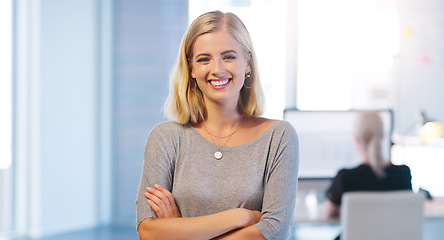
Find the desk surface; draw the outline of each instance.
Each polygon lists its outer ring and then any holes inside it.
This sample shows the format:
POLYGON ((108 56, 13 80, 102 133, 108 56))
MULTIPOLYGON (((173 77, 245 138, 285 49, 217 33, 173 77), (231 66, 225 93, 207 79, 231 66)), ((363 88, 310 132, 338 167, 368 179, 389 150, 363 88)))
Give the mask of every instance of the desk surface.
MULTIPOLYGON (((332 223, 339 224, 339 218, 325 218, 323 214, 323 204, 316 201, 318 200, 309 195, 307 195, 304 201, 297 201, 295 211, 294 219, 294 223, 332 223)), ((433 218, 444 218, 444 197, 438 197, 431 200, 426 200, 424 208, 424 216, 426 219, 433 218)))
POLYGON ((431 200, 426 200, 425 205, 424 214, 425 212, 425 218, 444 218, 444 197, 438 197, 431 200))

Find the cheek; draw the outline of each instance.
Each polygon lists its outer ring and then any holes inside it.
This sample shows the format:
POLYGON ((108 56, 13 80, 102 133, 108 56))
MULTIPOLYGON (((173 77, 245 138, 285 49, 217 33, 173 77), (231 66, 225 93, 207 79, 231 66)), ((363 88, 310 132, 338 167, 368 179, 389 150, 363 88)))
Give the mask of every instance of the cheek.
POLYGON ((207 73, 206 69, 203 67, 195 67, 197 68, 192 68, 191 73, 192 71, 192 76, 195 78, 205 78, 205 77, 207 73))
POLYGON ((196 84, 198 88, 202 90, 203 89, 204 89, 206 84, 207 84, 206 80, 204 80, 198 76, 197 76, 196 80, 196 84))
POLYGON ((237 68, 236 70, 236 74, 238 78, 243 80, 245 77, 246 72, 248 71, 247 67, 242 66, 242 67, 237 68))
POLYGON ((238 86, 240 90, 243 86, 245 82, 245 81, 244 77, 239 77, 237 86, 238 86))

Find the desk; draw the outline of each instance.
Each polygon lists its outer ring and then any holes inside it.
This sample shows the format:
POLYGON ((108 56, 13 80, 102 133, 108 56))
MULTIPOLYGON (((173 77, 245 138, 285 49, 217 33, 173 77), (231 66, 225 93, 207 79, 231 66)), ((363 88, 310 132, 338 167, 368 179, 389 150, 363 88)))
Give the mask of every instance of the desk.
POLYGON ((424 210, 425 218, 443 218, 444 220, 444 197, 437 197, 431 200, 426 200, 424 210))
MULTIPOLYGON (((300 226, 306 226, 308 223, 311 227, 311 231, 314 232, 321 230, 325 231, 324 226, 326 226, 334 232, 329 234, 333 237, 340 232, 340 222, 339 218, 332 218, 328 219, 323 217, 323 199, 319 202, 314 191, 302 197, 299 197, 296 205, 294 219, 294 224, 296 229, 300 226)), ((444 236, 444 197, 436 197, 432 200, 426 200, 424 207, 424 216, 423 235, 422 240, 442 240, 442 236, 444 236)))
MULTIPOLYGON (((318 201, 315 195, 309 194, 305 196, 304 201, 297 201, 295 209, 294 220, 294 224, 301 223, 329 223, 338 224, 340 223, 339 218, 325 218, 323 214, 323 201, 318 201)), ((424 207, 424 215, 425 219, 440 219, 444 220, 444 197, 437 197, 432 200, 426 200, 424 207)), ((297 199, 300 200, 300 198, 297 199)))

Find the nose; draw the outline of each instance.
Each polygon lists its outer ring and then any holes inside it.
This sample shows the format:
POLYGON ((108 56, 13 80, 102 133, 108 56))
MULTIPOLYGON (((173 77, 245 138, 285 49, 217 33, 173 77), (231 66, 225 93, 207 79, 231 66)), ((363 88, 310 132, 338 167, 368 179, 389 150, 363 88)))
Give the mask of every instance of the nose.
POLYGON ((216 77, 221 77, 225 75, 225 68, 222 60, 220 59, 215 59, 213 62, 211 72, 212 75, 216 77))

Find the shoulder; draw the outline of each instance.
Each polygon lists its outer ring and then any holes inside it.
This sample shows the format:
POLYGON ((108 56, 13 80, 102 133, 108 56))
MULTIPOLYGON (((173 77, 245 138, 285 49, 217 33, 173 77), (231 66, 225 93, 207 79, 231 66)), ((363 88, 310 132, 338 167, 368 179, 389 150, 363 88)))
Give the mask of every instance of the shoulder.
POLYGON ((191 125, 187 124, 180 124, 174 121, 166 121, 157 124, 153 127, 150 133, 151 138, 152 137, 169 137, 173 136, 176 138, 182 135, 186 132, 191 131, 192 127, 191 125))
POLYGON ((352 168, 344 168, 339 170, 337 174, 338 177, 343 177, 358 174, 358 175, 364 173, 362 172, 367 172, 371 171, 371 170, 370 166, 363 164, 361 164, 357 166, 352 168))
POLYGON ((391 171, 400 172, 398 173, 410 174, 410 168, 406 165, 398 165, 390 164, 387 168, 387 170, 391 171))
POLYGON ((243 127, 240 132, 242 136, 242 140, 240 141, 242 144, 251 141, 255 139, 272 139, 273 141, 277 139, 281 140, 286 139, 294 139, 297 141, 296 131, 291 124, 285 121, 265 118, 259 117, 251 117, 245 122, 243 127))
POLYGON ((272 122, 272 126, 276 128, 276 129, 280 129, 287 130, 295 131, 295 129, 291 123, 285 120, 277 120, 271 119, 270 121, 272 122))
POLYGON ((390 164, 387 166, 387 168, 397 170, 401 170, 406 171, 404 170, 409 170, 409 167, 406 165, 402 165, 404 164, 400 165, 390 164))
POLYGON ((292 144, 292 143, 297 145, 298 143, 298 137, 295 129, 292 124, 284 120, 269 120, 268 125, 269 125, 266 131, 264 131, 264 135, 269 136, 273 141, 284 142, 292 144))
POLYGON ((176 122, 172 121, 165 121, 167 122, 162 122, 155 125, 151 130, 146 141, 145 146, 146 149, 150 148, 173 149, 179 145, 186 139, 188 139, 187 135, 192 135, 192 126, 184 124, 180 124, 176 122))
POLYGON ((345 176, 349 175, 352 171, 352 169, 347 169, 343 168, 345 169, 340 169, 337 173, 335 178, 338 179, 343 178, 345 176))
POLYGON ((171 131, 182 131, 187 129, 192 126, 185 124, 180 124, 174 121, 166 121, 157 124, 153 127, 152 132, 156 132, 171 131))
POLYGON ((288 153, 295 154, 296 156, 290 158, 298 158, 299 152, 299 142, 297 134, 293 126, 289 122, 281 120, 271 121, 271 125, 263 134, 261 139, 267 139, 270 149, 274 149, 278 152, 284 151, 288 153))
POLYGON ((292 124, 287 121, 283 120, 267 119, 267 129, 271 131, 270 132, 274 133, 278 133, 285 134, 289 136, 297 137, 297 134, 295 129, 292 124))

